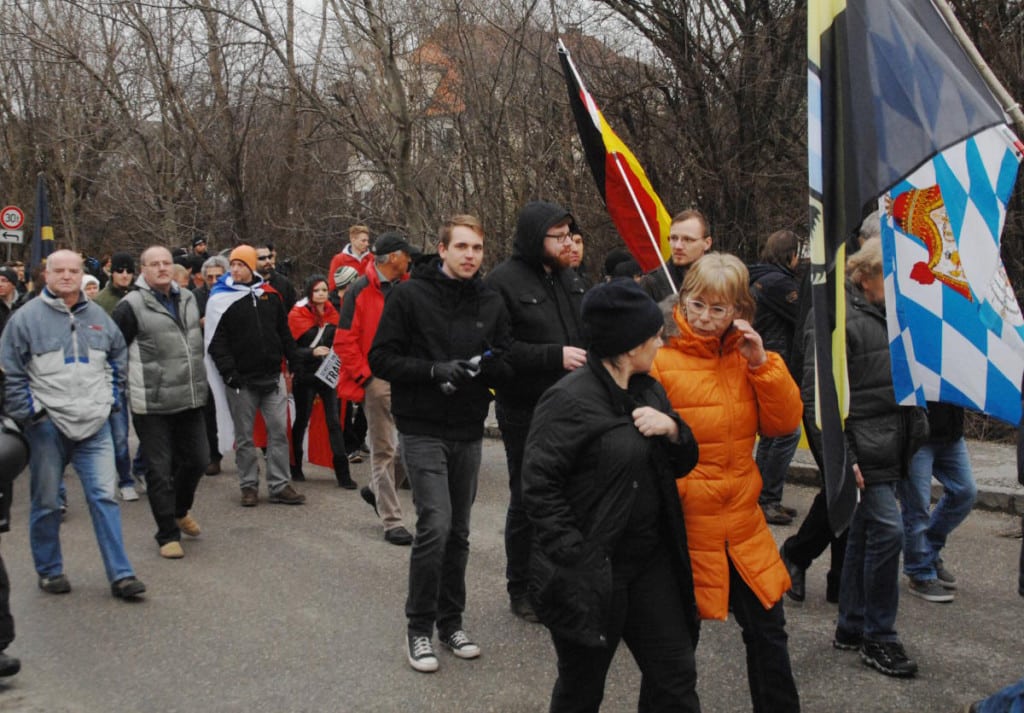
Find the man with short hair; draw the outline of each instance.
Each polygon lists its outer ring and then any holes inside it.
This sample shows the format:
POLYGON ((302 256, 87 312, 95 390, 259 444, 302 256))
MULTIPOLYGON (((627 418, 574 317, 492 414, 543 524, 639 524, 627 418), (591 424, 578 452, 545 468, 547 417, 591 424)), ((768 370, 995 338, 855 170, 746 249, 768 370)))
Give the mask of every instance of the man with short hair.
POLYGON ((71 462, 80 479, 113 596, 132 599, 145 592, 145 585, 137 579, 125 552, 119 507, 115 499, 114 447, 109 422, 110 410, 116 407, 125 384, 126 348, 119 328, 103 310, 85 298, 81 290, 83 259, 71 250, 59 250, 48 256, 44 287, 38 297, 16 312, 0 338, 0 362, 6 375, 5 411, 21 425, 30 446, 30 488, 31 492, 30 543, 41 590, 58 595, 72 590, 64 571, 59 535, 61 523, 59 489, 65 468, 71 462))
POLYGON ((335 276, 339 268, 345 266, 354 268, 360 275, 365 274, 367 269, 374 259, 369 247, 370 237, 369 227, 360 224, 349 227, 349 243, 332 258, 327 274, 329 283, 329 287, 332 292, 337 288, 335 276))
MULTIPOLYGON (((217 255, 206 259, 201 268, 202 286, 193 291, 200 314, 200 326, 205 328, 205 321, 206 309, 211 290, 220 278, 228 272, 229 266, 227 258, 217 255)), ((210 461, 204 473, 211 476, 220 474, 222 454, 219 448, 216 405, 212 392, 208 387, 207 401, 204 411, 204 416, 210 461)))
POLYGON ((368 362, 368 355, 377 330, 386 299, 395 285, 406 278, 412 256, 419 252, 410 246, 401 234, 390 232, 380 236, 373 247, 374 265, 346 291, 333 347, 340 357, 339 396, 352 401, 363 401, 370 441, 371 484, 360 489, 360 494, 374 509, 383 522, 385 541, 397 545, 410 545, 413 537, 403 525, 401 509, 397 494, 397 486, 404 478, 404 468, 396 456, 398 445, 394 419, 391 409, 391 388, 389 382, 373 375, 368 362))
POLYGON ((409 664, 417 671, 432 672, 439 666, 431 644, 435 624, 442 643, 461 659, 477 658, 481 650, 464 632, 462 618, 466 599, 465 573, 469 552, 470 511, 476 495, 484 423, 491 397, 489 389, 512 375, 505 358, 511 341, 507 311, 499 294, 485 287, 477 274, 483 260, 484 238, 481 223, 472 215, 456 215, 441 227, 438 257, 417 266, 410 280, 395 287, 385 306, 368 358, 375 377, 386 379, 392 386, 392 407, 417 513, 416 534, 411 553, 406 608, 409 664))
POLYGON ((231 252, 229 259, 229 276, 215 284, 207 305, 205 339, 207 346, 207 374, 218 402, 217 412, 231 414, 233 428, 218 427, 221 451, 229 448, 234 439, 243 508, 258 505, 257 449, 254 443, 253 431, 257 410, 263 415, 267 430, 266 474, 270 502, 294 505, 305 503, 305 497, 293 488, 290 475, 287 415, 287 396, 282 369, 285 358, 290 366, 297 358, 296 347, 288 326, 281 298, 257 273, 257 251, 249 245, 240 245, 231 252))
POLYGON ((583 365, 587 359, 580 328, 580 306, 586 286, 570 266, 573 216, 561 206, 537 200, 526 205, 519 213, 512 257, 495 267, 484 282, 500 293, 510 316, 513 344, 510 356, 516 376, 497 391, 496 412, 507 456, 510 496, 505 528, 507 586, 512 612, 531 623, 539 621, 527 596, 532 529, 522 502, 521 472, 524 450, 534 408, 544 391, 567 373, 583 365))
POLYGON ((200 535, 200 527, 189 513, 199 480, 209 460, 203 412, 207 397, 206 371, 203 362, 204 352, 198 307, 192 293, 174 282, 171 252, 162 246, 152 246, 141 254, 141 271, 136 290, 128 294, 115 308, 113 317, 128 344, 129 400, 135 429, 148 462, 147 479, 148 498, 157 529, 156 538, 161 556, 170 559, 181 559, 185 555, 180 542, 182 532, 193 537, 200 535))
POLYGON ((290 312, 296 301, 295 291, 290 282, 285 276, 276 270, 276 252, 272 243, 267 243, 266 245, 256 250, 257 262, 257 271, 260 275, 281 297, 286 315, 290 312))
POLYGON ((712 241, 706 218, 698 209, 687 209, 673 217, 668 238, 671 251, 671 260, 663 267, 659 267, 647 273, 640 282, 641 286, 657 303, 678 292, 690 266, 711 249, 712 241), (672 284, 670 284, 665 268, 672 274, 672 284))

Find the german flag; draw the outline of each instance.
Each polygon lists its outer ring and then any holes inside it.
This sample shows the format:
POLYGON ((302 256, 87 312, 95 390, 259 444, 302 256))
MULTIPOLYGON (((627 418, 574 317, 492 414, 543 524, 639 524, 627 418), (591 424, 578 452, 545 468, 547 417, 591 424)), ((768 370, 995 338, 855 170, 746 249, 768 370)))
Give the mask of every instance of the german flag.
POLYGON ((54 234, 48 201, 46 185, 44 176, 41 172, 37 177, 37 187, 35 205, 33 237, 31 247, 31 253, 29 266, 30 271, 40 264, 54 251, 55 245, 54 234))
POLYGON ((643 270, 647 271, 662 267, 669 254, 668 237, 670 226, 670 217, 636 157, 609 126, 581 79, 564 44, 559 40, 558 51, 567 84, 570 104, 586 158, 599 191, 611 218, 626 245, 643 270))
POLYGON ((851 520, 857 498, 843 432, 850 401, 846 364, 846 314, 844 282, 847 242, 855 237, 862 220, 879 206, 879 197, 933 156, 981 130, 1004 122, 1001 110, 930 0, 809 0, 808 7, 808 127, 811 276, 817 385, 815 408, 816 424, 821 432, 821 460, 832 529, 840 533, 851 520))

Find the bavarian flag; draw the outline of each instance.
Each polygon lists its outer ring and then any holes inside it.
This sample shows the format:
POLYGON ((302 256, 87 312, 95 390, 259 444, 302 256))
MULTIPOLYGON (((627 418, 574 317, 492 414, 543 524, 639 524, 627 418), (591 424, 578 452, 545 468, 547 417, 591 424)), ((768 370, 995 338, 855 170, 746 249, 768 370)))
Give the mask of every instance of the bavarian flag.
POLYGON ((31 247, 29 267, 30 271, 40 264, 54 251, 55 245, 54 234, 48 201, 45 179, 41 172, 37 177, 37 186, 35 204, 33 237, 31 247))
POLYGON ((877 208, 883 195, 939 153, 989 128, 1005 123, 1003 112, 930 0, 810 0, 808 4, 808 136, 811 245, 811 288, 814 318, 816 377, 815 425, 821 430, 821 461, 832 529, 838 533, 848 525, 857 499, 847 454, 842 422, 850 410, 846 368, 844 275, 847 241, 853 239, 862 220, 877 208))
POLYGON ((587 161, 610 216, 627 247, 643 270, 649 271, 663 266, 669 255, 668 237, 670 226, 670 217, 637 159, 608 124, 581 79, 566 47, 559 40, 558 51, 568 89, 570 104, 587 161))

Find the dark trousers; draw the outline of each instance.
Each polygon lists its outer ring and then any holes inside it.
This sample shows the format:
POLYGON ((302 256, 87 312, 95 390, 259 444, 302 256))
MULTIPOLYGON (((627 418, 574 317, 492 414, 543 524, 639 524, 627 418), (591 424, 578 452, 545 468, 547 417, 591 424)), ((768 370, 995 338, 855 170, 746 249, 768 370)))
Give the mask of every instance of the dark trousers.
POLYGON ((797 713, 800 709, 799 698, 792 672, 788 650, 788 636, 785 630, 785 618, 782 599, 767 611, 730 562, 729 604, 741 629, 746 651, 748 682, 754 713, 797 713))
POLYGON ((205 426, 210 462, 219 462, 223 459, 218 447, 218 436, 215 400, 212 391, 208 389, 207 400, 204 410, 205 426))
POLYGON ((344 405, 345 412, 343 418, 344 425, 343 430, 346 452, 351 454, 365 444, 368 428, 364 410, 359 403, 345 400, 344 405))
POLYGON ((186 515, 192 507, 197 486, 210 460, 202 407, 173 414, 133 414, 133 421, 141 446, 149 465, 146 482, 149 502, 157 527, 156 539, 159 545, 180 540, 181 535, 176 520, 186 515))
POLYGON ((400 450, 411 487, 417 515, 416 532, 410 557, 408 594, 406 610, 409 634, 432 636, 435 623, 440 636, 446 636, 461 628, 466 600, 465 574, 469 553, 470 513, 476 495, 483 441, 453 441, 427 436, 399 433, 400 450))
POLYGON ((343 431, 340 420, 340 410, 336 390, 317 378, 309 383, 299 383, 293 380, 293 395, 295 402, 295 419, 291 428, 293 456, 296 467, 300 468, 304 460, 303 449, 303 438, 307 429, 315 396, 319 395, 322 400, 336 475, 341 479, 342 473, 337 472, 339 467, 343 469, 346 479, 349 471, 343 431))
POLYGON ((598 711, 603 698, 606 676, 620 640, 625 642, 642 674, 638 710, 643 713, 700 712, 700 706, 696 690, 697 677, 694 652, 679 586, 667 553, 662 553, 630 581, 615 581, 606 647, 588 647, 551 634, 558 658, 558 677, 553 690, 550 708, 551 713, 585 713, 598 711))
POLYGON ((10 581, 2 557, 0 557, 0 652, 4 651, 13 641, 15 637, 15 633, 14 620, 10 611, 10 581))
MULTIPOLYGON (((1022 542, 1019 565, 1019 580, 1018 584, 1019 588, 1019 594, 1024 598, 1024 538, 1022 542)), ((1024 515, 1022 515, 1021 526, 1022 530, 1022 534, 1024 534, 1024 515)))
POLYGON ((500 404, 495 406, 506 454, 510 495, 505 524, 506 573, 508 593, 513 600, 526 597, 529 574, 529 564, 533 530, 522 501, 521 473, 525 446, 532 418, 532 410, 502 408, 500 404))
POLYGON ((829 582, 838 592, 838 584, 841 577, 846 548, 847 530, 843 531, 839 536, 835 536, 828 519, 826 494, 822 485, 797 533, 786 539, 784 543, 785 554, 792 563, 803 569, 809 568, 814 559, 823 553, 826 548, 831 548, 830 557, 830 569, 828 575, 829 582))

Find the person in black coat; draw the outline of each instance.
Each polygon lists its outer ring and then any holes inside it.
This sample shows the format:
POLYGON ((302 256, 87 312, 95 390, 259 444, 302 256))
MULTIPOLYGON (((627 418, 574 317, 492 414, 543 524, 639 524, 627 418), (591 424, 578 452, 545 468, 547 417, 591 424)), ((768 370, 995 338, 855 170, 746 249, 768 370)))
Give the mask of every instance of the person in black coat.
POLYGON ((585 284, 570 266, 573 217, 567 210, 553 203, 538 201, 526 204, 518 216, 513 256, 495 267, 484 282, 501 295, 508 311, 514 343, 510 356, 515 375, 505 386, 497 390, 496 413, 505 448, 509 475, 510 497, 505 526, 507 588, 512 612, 527 621, 536 622, 537 618, 529 603, 527 589, 531 539, 530 523, 522 506, 521 471, 525 443, 535 405, 547 388, 567 373, 585 364, 579 318, 585 284))
POLYGON ((599 710, 607 671, 621 639, 628 645, 642 673, 639 711, 699 711, 694 653, 699 627, 684 524, 676 482, 697 464, 698 448, 689 428, 673 410, 662 387, 647 373, 662 342, 663 318, 657 305, 633 281, 617 280, 593 288, 583 299, 582 316, 590 338, 586 364, 551 387, 538 403, 529 435, 523 467, 523 499, 535 532, 530 571, 530 589, 535 611, 550 631, 558 659, 558 677, 553 689, 550 712, 599 710))

